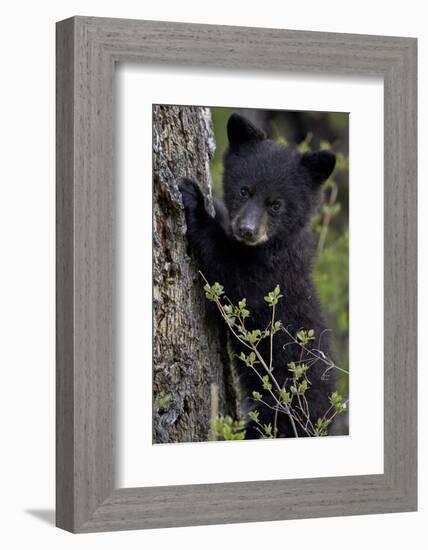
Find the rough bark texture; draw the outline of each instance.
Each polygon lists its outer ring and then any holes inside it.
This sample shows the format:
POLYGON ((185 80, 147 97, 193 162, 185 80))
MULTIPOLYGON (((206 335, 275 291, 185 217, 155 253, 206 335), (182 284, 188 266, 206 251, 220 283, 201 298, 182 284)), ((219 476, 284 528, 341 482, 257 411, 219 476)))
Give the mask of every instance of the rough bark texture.
POLYGON ((203 108, 171 106, 153 106, 153 306, 154 310, 153 375, 153 436, 156 443, 202 441, 208 440, 211 409, 211 388, 214 383, 218 387, 219 413, 235 415, 236 401, 232 388, 227 349, 219 321, 207 318, 201 281, 194 261, 188 254, 185 220, 178 184, 183 177, 190 176, 198 180, 207 199, 207 208, 213 212, 209 163, 215 148, 210 111, 203 108))

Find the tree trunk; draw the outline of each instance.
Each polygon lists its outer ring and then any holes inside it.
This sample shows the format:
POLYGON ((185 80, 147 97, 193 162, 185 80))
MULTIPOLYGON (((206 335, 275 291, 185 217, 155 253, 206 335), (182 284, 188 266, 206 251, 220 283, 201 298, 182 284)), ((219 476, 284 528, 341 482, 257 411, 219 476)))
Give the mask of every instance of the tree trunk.
POLYGON ((219 413, 236 415, 236 399, 234 395, 226 343, 220 321, 207 318, 203 285, 194 260, 188 255, 185 219, 178 184, 183 177, 188 176, 198 180, 206 197, 208 210, 213 212, 209 163, 215 149, 210 110, 203 108, 156 105, 153 109, 153 322, 154 329, 153 356, 153 436, 156 443, 206 441, 209 437, 211 409, 211 393, 214 384, 218 389, 219 413))

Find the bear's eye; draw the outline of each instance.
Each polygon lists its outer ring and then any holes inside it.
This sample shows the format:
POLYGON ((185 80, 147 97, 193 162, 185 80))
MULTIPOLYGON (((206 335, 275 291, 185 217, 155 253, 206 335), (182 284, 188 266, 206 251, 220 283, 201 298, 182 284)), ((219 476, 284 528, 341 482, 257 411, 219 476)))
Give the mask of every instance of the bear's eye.
POLYGON ((249 196, 249 191, 248 187, 244 187, 246 186, 242 187, 241 187, 240 191, 240 195, 244 198, 250 197, 249 196))
POLYGON ((270 203, 270 207, 271 211, 276 212, 278 212, 280 210, 281 206, 281 202, 279 201, 272 201, 274 202, 270 203))

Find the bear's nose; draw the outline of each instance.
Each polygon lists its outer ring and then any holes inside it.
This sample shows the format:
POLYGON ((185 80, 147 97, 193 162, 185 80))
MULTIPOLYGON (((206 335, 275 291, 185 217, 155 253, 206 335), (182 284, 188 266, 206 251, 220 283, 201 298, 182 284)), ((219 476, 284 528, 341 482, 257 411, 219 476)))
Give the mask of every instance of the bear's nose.
POLYGON ((238 231, 239 229, 239 234, 242 238, 246 239, 250 239, 254 237, 255 233, 255 226, 256 225, 244 222, 239 225, 238 231))

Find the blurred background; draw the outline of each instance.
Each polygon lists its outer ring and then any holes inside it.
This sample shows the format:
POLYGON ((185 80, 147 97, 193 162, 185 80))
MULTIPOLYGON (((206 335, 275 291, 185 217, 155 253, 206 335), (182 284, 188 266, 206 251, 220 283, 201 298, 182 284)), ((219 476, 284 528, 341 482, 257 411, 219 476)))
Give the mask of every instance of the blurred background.
MULTIPOLYGON (((349 291, 348 262, 349 228, 349 113, 281 111, 256 109, 211 108, 216 145, 216 151, 211 163, 211 171, 213 182, 213 191, 216 196, 222 197, 222 185, 223 155, 227 145, 226 127, 229 116, 234 112, 240 113, 266 132, 268 137, 280 143, 303 152, 313 150, 330 149, 336 153, 337 161, 335 170, 323 187, 323 198, 321 206, 312 219, 312 228, 316 237, 316 255, 313 274, 328 326, 331 330, 333 359, 339 367, 349 371, 348 340, 349 327, 348 302, 349 291)), ((348 375, 338 372, 339 392, 344 396, 349 396, 348 375)), ((344 416, 342 422, 347 422, 344 416)))

